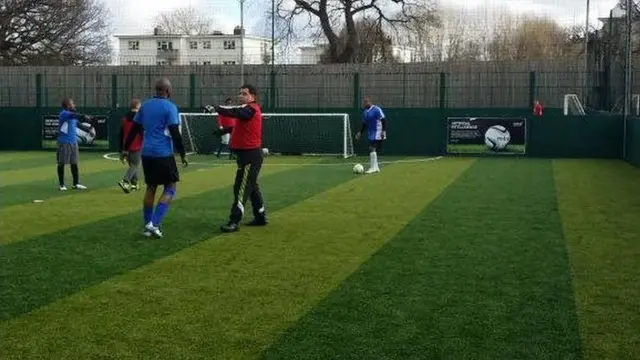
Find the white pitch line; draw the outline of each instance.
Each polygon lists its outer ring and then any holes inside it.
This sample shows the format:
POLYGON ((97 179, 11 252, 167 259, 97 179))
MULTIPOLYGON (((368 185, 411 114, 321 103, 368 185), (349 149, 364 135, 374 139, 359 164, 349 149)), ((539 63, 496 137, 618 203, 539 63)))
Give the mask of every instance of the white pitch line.
MULTIPOLYGON (((263 166, 342 166, 359 164, 357 162, 333 163, 270 163, 267 161, 263 166)), ((439 160, 443 158, 443 156, 438 156, 436 157, 423 158, 415 159, 397 160, 387 161, 380 161, 379 164, 413 163, 417 163, 434 161, 439 160)), ((235 162, 223 163, 203 162, 199 162, 189 162, 190 165, 219 166, 236 166, 235 162)), ((103 156, 104 159, 115 161, 119 161, 119 157, 113 157, 120 155, 117 153, 108 153, 103 156)))

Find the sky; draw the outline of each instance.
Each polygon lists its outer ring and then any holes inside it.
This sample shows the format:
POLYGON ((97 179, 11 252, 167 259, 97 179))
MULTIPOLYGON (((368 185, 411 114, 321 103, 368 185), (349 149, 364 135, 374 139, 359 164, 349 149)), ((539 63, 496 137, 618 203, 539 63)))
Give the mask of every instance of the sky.
MULTIPOLYGON (((181 7, 193 7, 207 13, 215 19, 216 28, 226 33, 231 32, 235 26, 240 24, 240 0, 103 0, 113 17, 112 22, 113 33, 120 35, 152 34, 154 18, 160 13, 181 7)), ((266 0, 245 0, 245 27, 248 33, 256 25, 263 21, 263 15, 266 8, 261 11, 258 4, 271 3, 266 0)))
MULTIPOLYGON (((240 24, 240 0, 103 0, 113 16, 112 24, 113 34, 125 34, 132 35, 152 32, 153 26, 153 20, 160 12, 169 11, 178 7, 185 7, 190 6, 202 10, 214 18, 218 29, 226 33, 232 31, 235 26, 240 24)), ((483 11, 485 7, 504 8, 516 13, 528 13, 551 16, 564 25, 584 25, 586 16, 586 0, 438 0, 443 5, 466 8, 471 11, 483 11)), ((245 0, 244 10, 245 26, 248 34, 259 32, 265 28, 265 12, 269 10, 271 2, 267 0, 245 0)), ((607 16, 611 8, 615 6, 618 0, 590 0, 590 24, 597 24, 597 18, 607 16)))

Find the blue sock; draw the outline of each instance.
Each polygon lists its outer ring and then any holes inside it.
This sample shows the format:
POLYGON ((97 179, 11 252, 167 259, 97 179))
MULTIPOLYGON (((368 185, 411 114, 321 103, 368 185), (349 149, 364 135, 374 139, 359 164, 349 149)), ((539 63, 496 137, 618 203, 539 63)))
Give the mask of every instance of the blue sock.
MULTIPOLYGON (((160 202, 156 205, 156 207, 152 217, 152 222, 154 226, 159 227, 167 213, 169 209, 170 205, 168 203, 160 202)), ((172 199, 175 195, 176 191, 175 188, 165 188, 163 196, 168 195, 172 199)))
POLYGON ((153 211, 153 207, 148 207, 144 206, 143 209, 144 225, 145 225, 152 221, 153 211))

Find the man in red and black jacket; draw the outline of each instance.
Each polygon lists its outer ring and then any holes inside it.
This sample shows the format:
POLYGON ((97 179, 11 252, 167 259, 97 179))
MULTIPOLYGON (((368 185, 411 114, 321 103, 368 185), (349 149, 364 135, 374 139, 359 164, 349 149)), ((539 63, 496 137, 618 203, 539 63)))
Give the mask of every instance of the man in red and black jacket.
MULTIPOLYGON (((126 140, 135 124, 134 122, 134 118, 142 103, 137 99, 132 99, 130 106, 130 110, 123 119, 121 124, 119 137, 120 141, 120 153, 123 153, 123 149, 127 151, 126 160, 129 166, 122 180, 118 181, 118 184, 126 194, 133 190, 139 190, 138 177, 141 161, 141 152, 143 141, 142 134, 137 134, 128 149, 123 148, 126 140)), ((124 162, 125 158, 123 157, 120 159, 124 162)))
POLYGON ((239 224, 244 215, 244 205, 250 197, 253 210, 254 219, 247 225, 252 226, 263 226, 268 224, 263 200, 257 180, 263 161, 262 147, 263 139, 263 122, 262 109, 256 101, 257 92, 254 86, 246 84, 240 87, 239 99, 242 105, 238 106, 214 106, 218 115, 229 116, 236 119, 231 138, 231 148, 235 155, 238 168, 236 173, 234 187, 234 200, 231 208, 229 222, 221 226, 221 232, 234 232, 239 230, 239 224))

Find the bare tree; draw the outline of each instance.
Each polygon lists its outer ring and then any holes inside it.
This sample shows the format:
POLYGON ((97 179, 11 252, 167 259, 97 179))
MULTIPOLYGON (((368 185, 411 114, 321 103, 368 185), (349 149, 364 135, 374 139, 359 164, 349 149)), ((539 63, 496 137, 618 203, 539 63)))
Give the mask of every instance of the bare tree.
POLYGON ((575 34, 572 35, 572 29, 563 28, 552 19, 536 17, 516 17, 504 13, 494 29, 494 36, 489 47, 490 57, 494 60, 526 60, 549 59, 575 56, 579 54, 579 47, 575 42, 575 34))
POLYGON ((160 13, 155 20, 155 26, 162 28, 167 34, 194 35, 200 35, 211 34, 214 29, 214 19, 195 8, 191 7, 185 7, 166 12, 160 13))
POLYGON ((405 27, 400 29, 392 35, 395 44, 406 46, 415 50, 415 60, 421 62, 442 60, 443 55, 442 38, 443 33, 442 28, 443 28, 442 15, 440 9, 430 9, 426 8, 415 10, 411 20, 405 27))
MULTIPOLYGON (((391 37, 385 33, 384 29, 381 28, 379 23, 371 19, 365 18, 356 21, 355 25, 358 47, 355 49, 352 61, 356 63, 380 63, 398 62, 394 56, 392 47, 393 43, 391 37)), ((345 26, 338 35, 339 43, 338 51, 342 52, 347 45, 349 38, 348 30, 345 26)), ((331 63, 332 61, 328 47, 321 56, 321 63, 331 63)))
POLYGON ((381 29, 386 27, 386 31, 393 31, 399 28, 408 26, 415 17, 418 10, 435 9, 432 0, 294 0, 290 7, 290 1, 278 0, 277 10, 278 16, 288 24, 288 33, 308 30, 320 32, 328 43, 327 58, 330 63, 348 63, 354 61, 360 45, 356 20, 364 18, 371 19, 381 29), (341 38, 340 32, 344 30, 344 42, 341 38))
POLYGON ((0 65, 77 65, 104 64, 110 61, 111 49, 109 45, 109 14, 103 4, 97 0, 4 0, 0 5, 0 65))
POLYGON ((442 20, 442 24, 441 33, 438 39, 437 45, 441 47, 443 53, 446 54, 446 60, 451 61, 464 61, 481 60, 484 48, 486 46, 484 37, 486 32, 480 25, 480 20, 466 9, 458 8, 454 9, 444 9, 441 16, 442 20))

